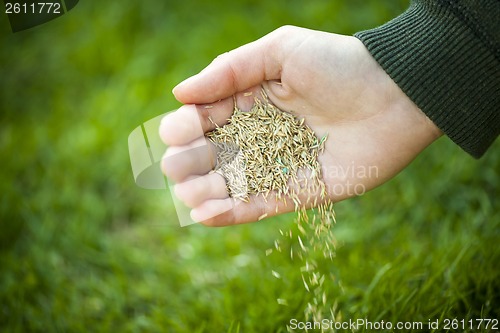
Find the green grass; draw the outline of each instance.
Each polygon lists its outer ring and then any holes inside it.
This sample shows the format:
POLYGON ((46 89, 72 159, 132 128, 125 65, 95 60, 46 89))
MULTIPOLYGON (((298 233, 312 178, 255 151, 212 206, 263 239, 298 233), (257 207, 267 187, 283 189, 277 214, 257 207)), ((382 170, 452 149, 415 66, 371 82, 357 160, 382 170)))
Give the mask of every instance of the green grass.
MULTIPOLYGON (((348 34, 383 23, 406 8, 407 1, 277 1, 260 2, 221 2, 209 5, 199 1, 189 7, 186 2, 145 4, 132 1, 90 3, 83 1, 68 14, 50 23, 12 35, 4 15, 0 21, 0 158, 0 332, 284 332, 291 318, 300 318, 311 295, 305 291, 300 274, 301 261, 291 260, 286 252, 265 256, 282 229, 293 228, 293 214, 254 224, 213 230, 199 225, 179 228, 169 193, 143 190, 134 185, 128 157, 127 135, 144 121, 179 106, 168 91, 179 81, 199 70, 217 55, 259 37, 281 25, 292 24, 348 34), (286 298, 288 306, 277 304, 277 298, 286 298), (282 279, 275 278, 270 270, 278 271, 282 279)), ((483 159, 475 161, 444 137, 426 150, 414 163, 389 183, 361 197, 336 204, 338 250, 333 262, 317 258, 321 272, 330 277, 325 288, 330 304, 336 304, 336 318, 344 320, 365 318, 371 321, 419 321, 500 317, 500 206, 498 201, 500 160, 498 140, 483 159)))

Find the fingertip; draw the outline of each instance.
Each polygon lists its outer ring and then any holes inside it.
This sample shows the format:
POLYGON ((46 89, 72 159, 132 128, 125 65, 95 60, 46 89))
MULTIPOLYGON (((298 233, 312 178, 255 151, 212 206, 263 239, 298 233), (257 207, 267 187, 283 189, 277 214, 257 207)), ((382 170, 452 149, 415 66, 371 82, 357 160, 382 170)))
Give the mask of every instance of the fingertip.
POLYGON ((170 132, 169 127, 169 122, 168 117, 169 119, 170 114, 168 114, 162 118, 160 122, 160 125, 158 129, 159 134, 160 138, 164 144, 168 145, 170 140, 169 135, 170 132))
POLYGON ((177 111, 175 111, 163 117, 160 123, 159 129, 159 133, 160 137, 164 144, 168 146, 185 144, 188 140, 185 139, 187 133, 191 133, 192 129, 189 123, 184 120, 177 111))
POLYGON ((191 209, 190 216, 193 221, 197 223, 201 223, 203 221, 201 217, 201 215, 198 209, 194 208, 195 209, 191 209))
POLYGON ((191 210, 190 217, 196 222, 201 223, 207 226, 223 226, 235 224, 234 216, 233 211, 234 206, 233 203, 233 199, 229 198, 224 199, 220 199, 208 200, 203 203, 197 207, 191 210))
POLYGON ((196 139, 204 136, 204 132, 195 105, 183 105, 176 110, 163 117, 160 123, 159 130, 160 139, 168 146, 179 145, 184 145, 196 139))
POLYGON ((175 174, 172 170, 171 165, 169 162, 169 156, 171 156, 170 152, 171 151, 167 150, 162 157, 160 164, 160 167, 163 174, 167 177, 175 181, 178 179, 175 179, 175 174))
POLYGON ((193 82, 195 82, 198 76, 198 74, 196 74, 184 80, 176 85, 172 90, 172 92, 175 98, 182 103, 188 104, 187 103, 188 99, 186 97, 186 92, 190 90, 189 89, 193 82))

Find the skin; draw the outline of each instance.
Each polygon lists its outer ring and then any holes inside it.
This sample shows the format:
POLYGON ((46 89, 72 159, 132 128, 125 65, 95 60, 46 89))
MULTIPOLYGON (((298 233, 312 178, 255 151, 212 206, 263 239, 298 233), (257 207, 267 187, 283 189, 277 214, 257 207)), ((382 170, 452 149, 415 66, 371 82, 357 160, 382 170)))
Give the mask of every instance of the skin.
POLYGON ((249 110, 255 98, 263 86, 272 103, 281 109, 300 115, 319 137, 328 134, 324 153, 319 157, 330 201, 337 202, 370 190, 392 178, 405 167, 424 149, 443 134, 399 88, 371 56, 357 38, 287 26, 278 29, 258 40, 221 55, 198 74, 182 82, 174 88, 173 93, 183 106, 163 119, 160 129, 160 137, 169 146, 162 164, 163 172, 177 183, 175 190, 177 196, 192 209, 191 218, 210 226, 223 226, 256 221, 263 215, 271 216, 294 210, 294 205, 272 200, 264 201, 261 196, 252 197, 248 203, 234 201, 228 197, 224 179, 218 174, 209 172, 213 167, 213 150, 193 147, 206 147, 202 132, 213 130, 214 126, 209 117, 219 125, 223 125, 233 112, 234 101, 243 110, 249 110))

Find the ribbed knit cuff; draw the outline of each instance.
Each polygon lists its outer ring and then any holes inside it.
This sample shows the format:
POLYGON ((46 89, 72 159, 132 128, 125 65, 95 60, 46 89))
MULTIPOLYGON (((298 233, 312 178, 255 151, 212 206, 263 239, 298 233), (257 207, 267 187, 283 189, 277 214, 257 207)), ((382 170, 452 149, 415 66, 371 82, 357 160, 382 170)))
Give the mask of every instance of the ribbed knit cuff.
POLYGON ((361 40, 375 59, 402 90, 442 131, 464 150, 476 158, 481 157, 500 132, 500 61, 495 55, 495 50, 487 40, 478 36, 477 30, 472 27, 450 7, 435 1, 414 1, 406 12, 393 20, 375 29, 356 33, 356 37, 361 40))

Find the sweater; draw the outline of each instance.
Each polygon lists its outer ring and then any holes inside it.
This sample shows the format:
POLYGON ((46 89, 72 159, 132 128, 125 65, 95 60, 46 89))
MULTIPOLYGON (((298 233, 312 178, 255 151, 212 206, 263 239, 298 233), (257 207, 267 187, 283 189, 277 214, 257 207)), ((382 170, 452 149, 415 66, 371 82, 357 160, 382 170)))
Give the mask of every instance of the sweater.
POLYGON ((374 58, 401 89, 446 135, 464 150, 476 158, 481 157, 499 134, 500 130, 500 0, 413 0, 408 9, 404 13, 382 26, 354 34, 362 42, 374 58))

